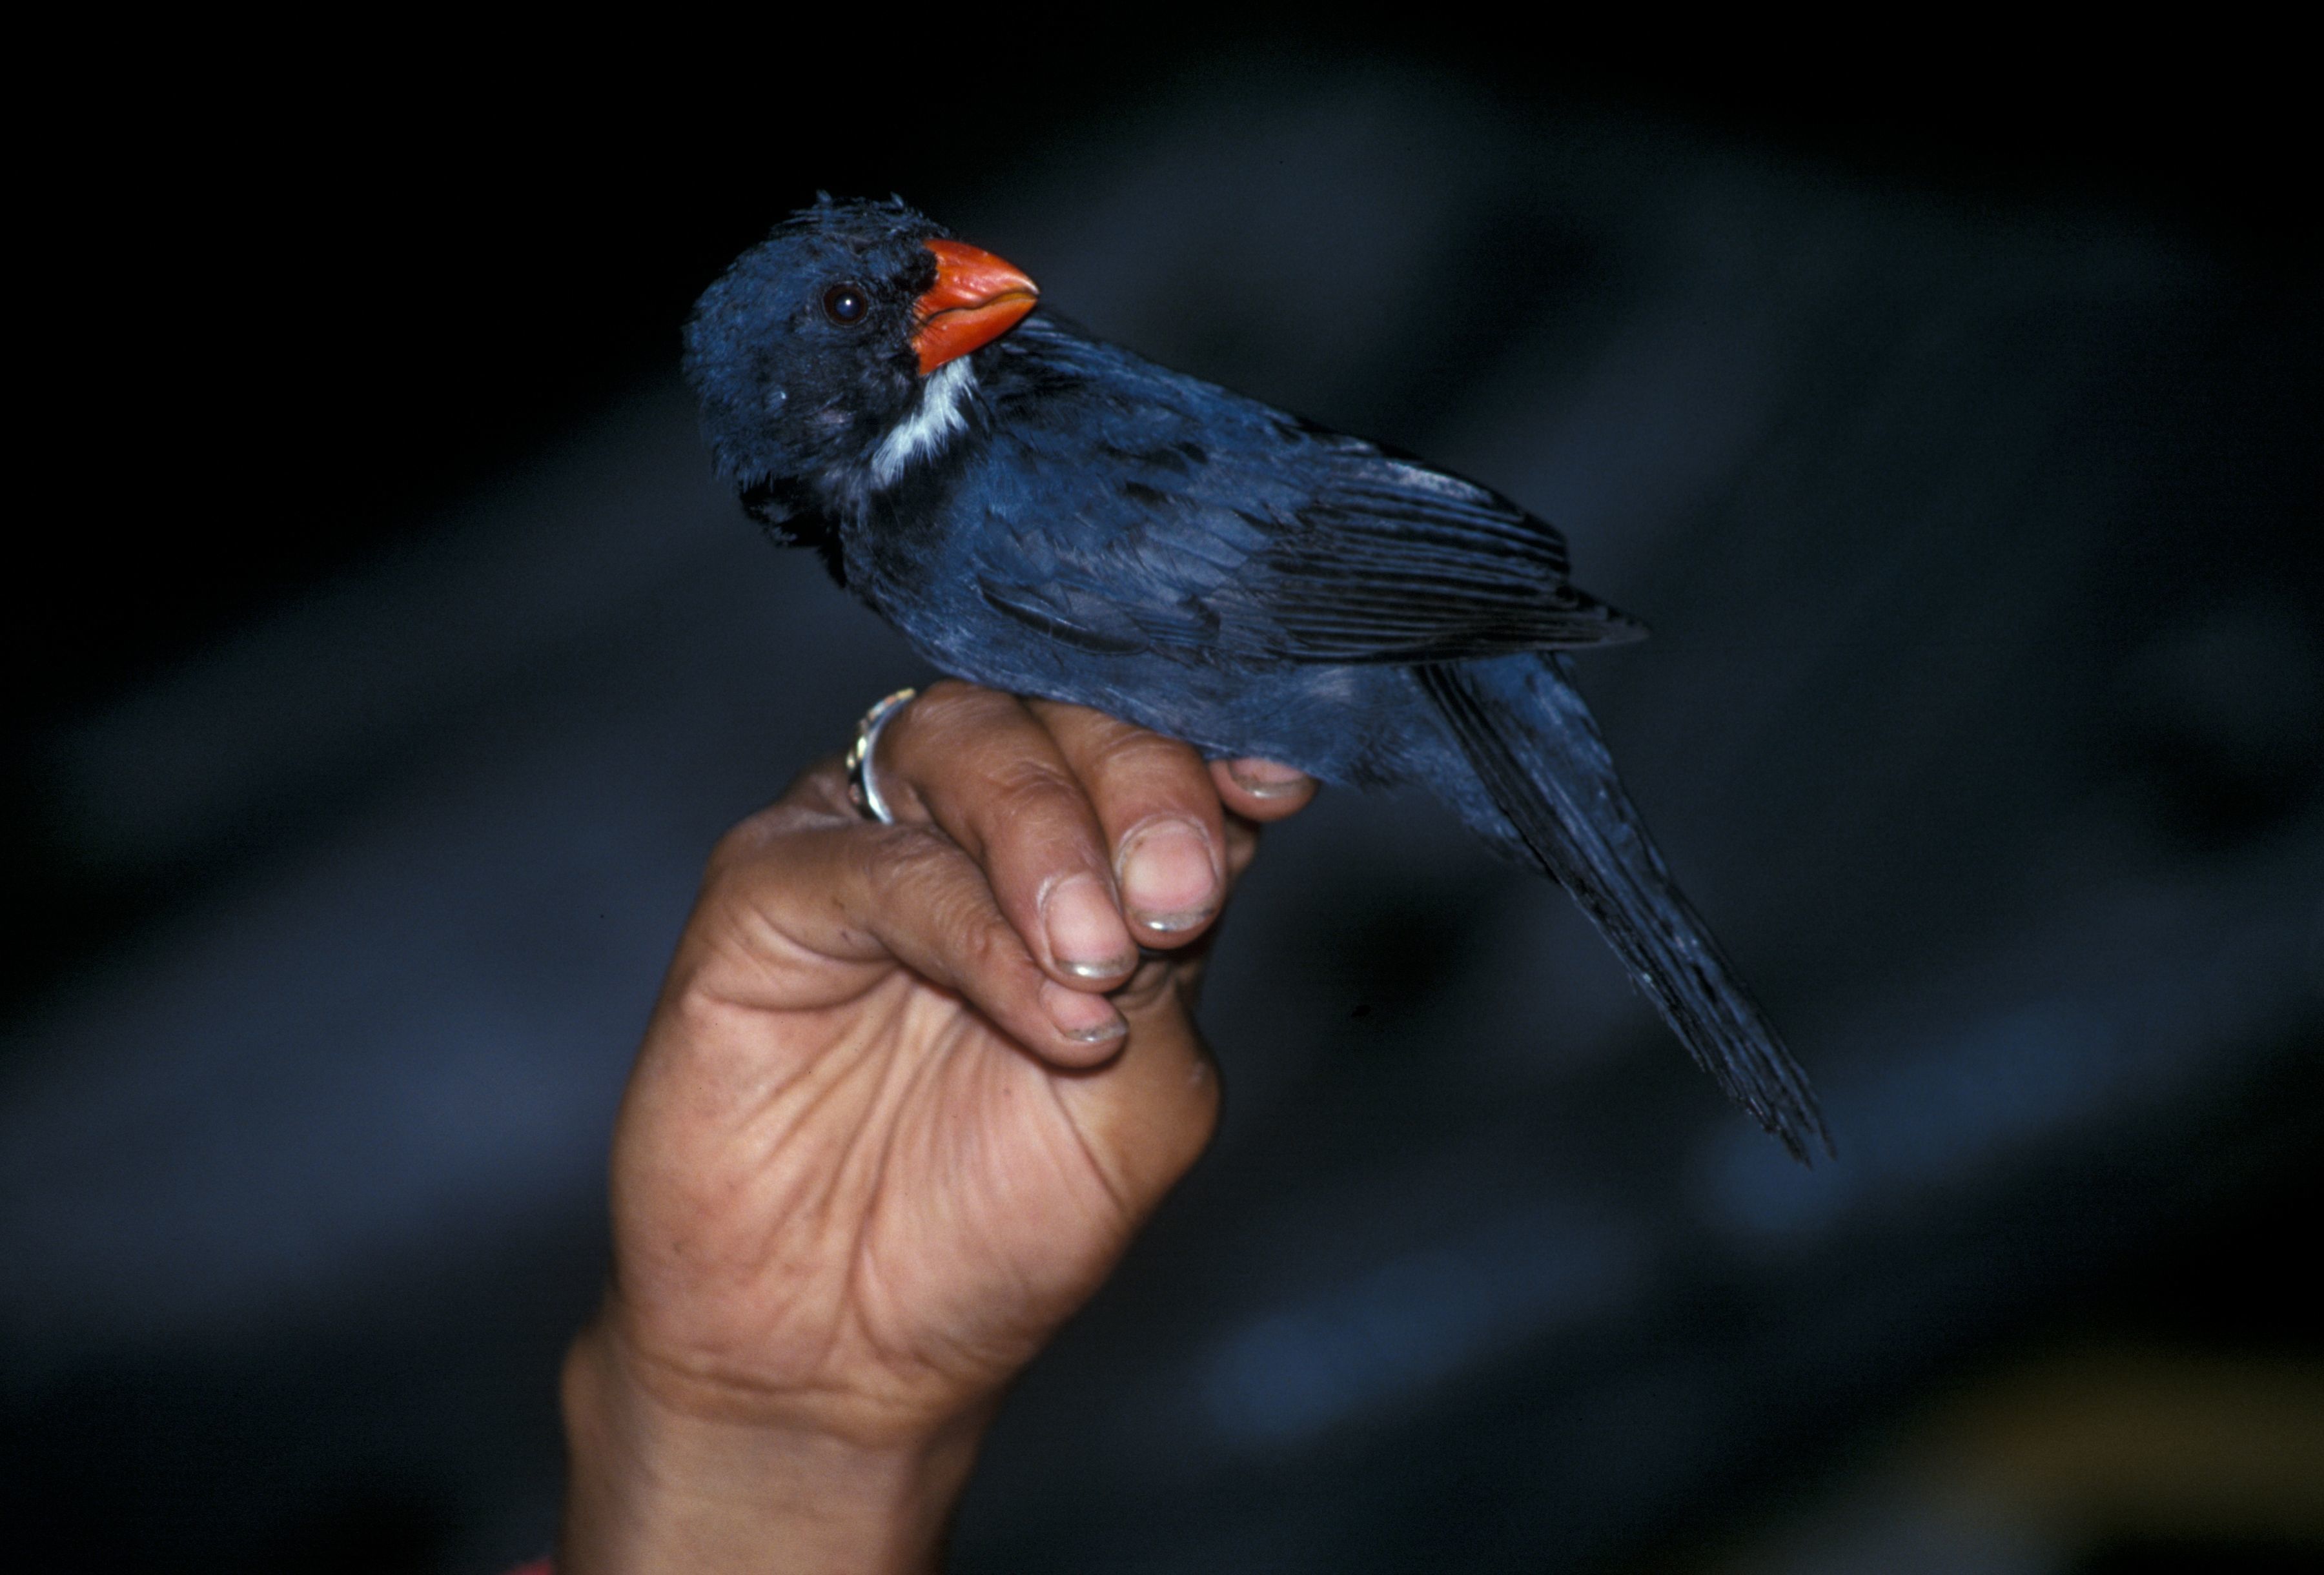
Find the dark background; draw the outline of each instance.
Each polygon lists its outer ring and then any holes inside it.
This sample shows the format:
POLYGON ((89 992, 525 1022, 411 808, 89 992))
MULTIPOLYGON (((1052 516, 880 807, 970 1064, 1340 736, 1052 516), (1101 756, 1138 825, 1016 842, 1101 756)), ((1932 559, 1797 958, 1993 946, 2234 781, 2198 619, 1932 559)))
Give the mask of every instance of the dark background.
POLYGON ((558 1491, 552 1373, 599 1274, 598 1162, 624 1062, 704 849, 914 666, 807 560, 768 550, 709 480, 671 374, 676 324, 717 268, 813 190, 899 192, 1027 268, 1065 310, 1156 356, 1454 464, 1565 525, 1583 583, 1649 620, 1655 640, 1589 663, 1584 680, 1675 863, 1818 1074, 1844 1159, 1798 1177, 1693 1075, 1561 897, 1491 865, 1425 805, 1332 799, 1277 839, 1234 920, 1208 1010, 1232 1099, 1222 1143, 1011 1408, 962 1521, 960 1568, 2130 1569, 2190 1556, 2260 1566, 2324 1541, 2319 1326, 2303 1290, 2324 1138, 2324 553, 2318 537, 2319 255, 2287 51, 2263 39, 1997 48, 1989 37, 1600 47, 1471 34, 1386 51, 1291 31, 903 50, 840 17, 584 65, 399 37, 317 42, 296 74, 208 38, 184 58, 58 62, 69 91, 28 145, 24 375, 32 396, 11 603, 5 851, 15 909, 0 1084, 0 1380, 11 1494, 60 1568, 484 1570, 539 1549, 558 1491))

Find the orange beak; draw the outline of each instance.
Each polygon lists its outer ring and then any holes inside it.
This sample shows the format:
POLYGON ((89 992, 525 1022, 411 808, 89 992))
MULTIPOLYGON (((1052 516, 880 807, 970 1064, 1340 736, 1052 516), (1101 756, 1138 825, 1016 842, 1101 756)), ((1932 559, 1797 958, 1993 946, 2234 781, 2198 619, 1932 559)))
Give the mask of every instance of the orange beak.
POLYGON ((994 255, 957 241, 933 239, 924 243, 938 262, 936 281, 916 303, 917 329, 912 341, 924 376, 950 361, 986 345, 1011 327, 1035 307, 1038 291, 1030 278, 994 255))

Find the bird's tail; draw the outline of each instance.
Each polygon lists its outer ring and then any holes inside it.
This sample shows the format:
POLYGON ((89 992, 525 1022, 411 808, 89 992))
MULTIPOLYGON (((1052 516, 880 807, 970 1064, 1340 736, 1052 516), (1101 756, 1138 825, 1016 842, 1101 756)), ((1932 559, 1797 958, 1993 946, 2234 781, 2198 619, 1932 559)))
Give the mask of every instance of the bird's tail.
POLYGON ((1422 684, 1465 752, 1524 853, 1566 889, 1590 915, 1699 1065, 1804 1164, 1812 1147, 1835 1153, 1808 1081, 1720 951, 1703 923, 1675 885, 1618 778, 1596 723, 1566 678, 1563 659, 1553 655, 1418 668, 1422 684))

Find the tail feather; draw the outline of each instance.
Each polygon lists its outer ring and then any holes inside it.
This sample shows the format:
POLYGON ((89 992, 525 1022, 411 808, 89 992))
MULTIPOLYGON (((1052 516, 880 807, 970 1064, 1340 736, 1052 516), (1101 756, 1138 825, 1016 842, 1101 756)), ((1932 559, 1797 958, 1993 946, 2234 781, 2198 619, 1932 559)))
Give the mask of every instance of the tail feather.
POLYGON ((1804 1165, 1814 1147, 1836 1154, 1808 1081, 1720 951, 1703 923, 1674 884, 1618 779, 1594 721, 1564 676, 1563 658, 1548 657, 1416 668, 1421 683, 1469 758, 1490 797, 1533 861, 1561 883, 1587 911, 1699 1065, 1804 1165))

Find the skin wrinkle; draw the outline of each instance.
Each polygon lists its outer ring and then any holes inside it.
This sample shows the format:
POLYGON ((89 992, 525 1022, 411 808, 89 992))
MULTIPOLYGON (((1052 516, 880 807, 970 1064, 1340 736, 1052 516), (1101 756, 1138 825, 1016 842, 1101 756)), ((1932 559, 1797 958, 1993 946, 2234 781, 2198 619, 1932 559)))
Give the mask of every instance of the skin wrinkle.
POLYGON ((979 861, 989 846, 982 828, 1038 812, 1045 804, 1071 810, 1082 801, 1082 789, 1060 760, 1046 758, 1058 748, 1047 728, 1020 701, 967 691, 974 698, 960 698, 964 687, 946 681, 934 686, 897 719, 899 723, 927 708, 899 743, 895 755, 902 775, 924 806, 930 801, 918 772, 911 769, 912 741, 924 728, 936 758, 950 764, 963 756, 1001 756, 997 786, 1002 804, 993 810, 973 814, 948 795, 939 801, 954 812, 939 819, 960 822, 973 836, 962 843, 979 861), (1020 741, 1028 727, 1036 732, 1033 746, 1040 754, 1027 756, 1020 741))
MULTIPOLYGON (((974 1331, 964 1325, 944 1334, 944 1344, 951 1354, 951 1364, 973 1377, 985 1377, 991 1370, 1006 1370, 1006 1359, 992 1349, 992 1336, 973 1338, 974 1331)), ((932 1168, 951 1168, 954 1174, 988 1171, 988 1159, 975 1152, 948 1152, 959 1135, 932 1125, 923 1112, 923 1119, 916 1123, 916 1147, 932 1156, 932 1168)), ((916 1360, 916 1365, 942 1377, 946 1363, 934 1353, 916 1360)), ((955 1073, 964 1078, 997 1075, 997 1070, 955 1064, 955 1073)), ((955 1239, 966 1222, 945 1222, 933 1227, 945 1241, 955 1239)), ((968 1090, 966 1102, 977 1101, 976 1091, 968 1090)), ((883 1288, 883 1299, 891 1303, 896 1297, 883 1288)))
MULTIPOLYGON (((770 1004, 731 990, 716 977, 722 972, 733 979, 749 980, 779 968, 779 983, 796 990, 798 981, 820 978, 835 966, 869 972, 862 988, 829 1002, 836 1007, 858 999, 877 981, 879 962, 866 958, 834 955, 813 948, 781 926, 762 904, 715 889, 704 901, 726 903, 751 915, 757 935, 746 935, 738 924, 731 934, 722 926, 706 961, 682 960, 673 969, 672 987, 691 990, 696 998, 742 1012, 764 1013, 770 1004)), ((770 987, 767 993, 788 999, 770 987)))
MULTIPOLYGON (((966 1078, 1001 1077, 1003 1090, 1021 1087, 1021 1078, 1033 1070, 1020 1062, 973 1066, 963 1062, 972 1024, 963 1022, 943 1036, 943 1049, 933 1058, 943 1072, 966 1078)), ((1010 1352, 990 1349, 992 1336, 973 1340, 966 1330, 952 1344, 959 1365, 969 1371, 1004 1370, 1020 1340, 1012 1331, 1007 1336, 1010 1352)), ((857 1260, 858 1281, 867 1291, 862 1303, 886 1303, 893 1300, 881 1285, 868 1257, 857 1260)), ((891 1363, 909 1356, 883 1341, 858 1315, 866 1342, 891 1363)), ((953 1167, 971 1171, 982 1169, 989 1163, 976 1155, 951 1156, 953 1167)), ((912 1364, 939 1379, 947 1376, 941 1365, 929 1359, 912 1359, 912 1364)), ((926 1111, 953 1103, 949 1098, 941 1097, 922 1104, 923 1119, 915 1125, 927 1128, 926 1111)), ((972 1091, 963 1091, 962 1103, 973 1102, 980 1096, 972 1091)), ((928 1135, 931 1140, 942 1140, 941 1128, 928 1135)))
MULTIPOLYGON (((750 1085, 747 1093, 720 1089, 721 1110, 729 1110, 747 1103, 737 1126, 758 1128, 777 1107, 806 1089, 806 1101, 795 1120, 783 1131, 772 1134, 757 1146, 770 1152, 779 1147, 791 1130, 813 1114, 823 1099, 844 1081, 853 1059, 846 1054, 844 1039, 817 1056, 765 1064, 763 1075, 742 1080, 750 1085)), ((748 1066, 766 1059, 721 1045, 714 1058, 721 1067, 748 1066)), ((739 1026, 733 1018, 742 1014, 726 1008, 717 1015, 718 1031, 714 1041, 746 1036, 734 1032, 739 1026)), ((850 1002, 822 1009, 818 1017, 845 1010, 850 1002)), ((876 984, 855 997, 856 1001, 878 988, 876 984)))
MULTIPOLYGON (((1039 1147, 1039 1156, 1050 1174, 1044 1177, 1028 1181, 1021 1174, 1010 1174, 1011 1191, 1028 1190, 1038 1194, 1050 1194, 1065 1187, 1084 1185, 1093 1179, 1102 1193, 1112 1195, 1103 1169, 1086 1162, 1074 1163, 1074 1155, 1081 1153, 1081 1135, 1071 1123, 1061 1125, 1044 1124, 1044 1131, 1053 1138, 1061 1134, 1073 1142, 1070 1150, 1056 1141, 1045 1141, 1039 1147)), ((1010 1265, 1019 1288, 1021 1304, 1037 1304, 1054 1299, 1057 1287, 1037 1282, 1030 1268, 1020 1261, 1010 1265)), ((991 1353, 984 1359, 997 1366, 1011 1365, 1036 1349, 1039 1340, 1026 1330, 1006 1330, 1010 1350, 991 1353)), ((1041 1084, 1054 1096, 1067 1080, 1041 1073, 1041 1084)), ((1014 1091, 1027 1088, 1021 1077, 1015 1077, 1006 1085, 1014 1091)))
MULTIPOLYGON (((716 1040, 764 1021, 771 1009, 763 1003, 746 999, 727 990, 710 969, 696 969, 669 998, 669 1009, 704 1035, 716 1040)), ((832 965, 853 972, 862 970, 867 976, 835 999, 803 1009, 822 1012, 841 1011, 856 1005, 882 984, 875 965, 852 963, 835 960, 832 965)))
POLYGON ((1125 1228, 1134 1223, 1138 1214, 1126 1193, 1126 1184, 1112 1174, 1100 1159, 1089 1136, 1065 1099, 1062 1086, 1053 1079, 1048 1085, 1049 1094, 1061 1119, 1074 1137, 1083 1156, 1125 1228))
POLYGON ((1072 811, 1083 796, 1063 763, 1044 760, 1018 759, 1003 766, 995 781, 997 804, 971 824, 1006 824, 1015 816, 1033 815, 1045 808, 1066 809, 1071 818, 1079 818, 1072 811))
MULTIPOLYGON (((807 1076, 798 1081, 807 1082, 804 1100, 793 1101, 794 1118, 786 1127, 793 1132, 802 1126, 814 1113, 842 1095, 854 1073, 863 1063, 862 1056, 846 1057, 827 1055, 816 1057, 809 1064, 807 1076), (814 1076, 817 1070, 828 1075, 814 1076)), ((803 1174, 789 1191, 802 1194, 798 1209, 782 1211, 779 1213, 813 1212, 824 1198, 809 1198, 803 1194, 812 1174, 803 1174)), ((743 1265, 766 1262, 774 1257, 774 1241, 764 1241, 756 1253, 739 1255, 743 1265)), ((752 1176, 767 1174, 763 1166, 738 1174, 731 1184, 740 1187, 748 1185, 752 1176)), ((761 1142, 761 1157, 771 1156, 781 1139, 772 1144, 761 1142)), ((753 1128, 763 1128, 764 1122, 753 1121, 746 1124, 753 1128)))
MULTIPOLYGON (((932 1110, 978 1106, 982 1102, 974 1087, 956 1087, 978 1073, 978 1065, 966 1058, 980 1049, 983 1031, 964 1019, 944 1036, 944 1086, 919 1108, 910 1134, 897 1134, 927 1171, 966 1179, 979 1172, 975 1155, 947 1155, 942 1122, 932 1123, 932 1110)), ((979 1356, 951 1337, 951 1364, 935 1351, 914 1356, 881 1340, 879 1349, 890 1361, 908 1361, 913 1368, 940 1378, 948 1365, 973 1374, 984 1364, 979 1356)), ((859 1307, 890 1309, 891 1324, 908 1324, 908 1317, 895 1317, 895 1309, 909 1304, 880 1276, 873 1260, 857 1266, 865 1292, 859 1307)), ((962 1221, 918 1211, 906 1219, 916 1236, 927 1236, 937 1244, 931 1249, 945 1257, 962 1231, 962 1221)))
MULTIPOLYGON (((1010 960, 1002 953, 1022 952, 1012 933, 1005 941, 998 931, 1006 922, 986 904, 963 893, 942 889, 926 894, 925 904, 931 915, 931 928, 940 933, 960 934, 958 959, 937 953, 924 967, 914 958, 914 969, 934 982, 968 996, 968 980, 1001 972, 1000 965, 1010 960)), ((898 944, 899 957, 919 949, 901 936, 881 934, 881 940, 898 944)))
MULTIPOLYGON (((828 1101, 840 1097, 870 1055, 882 1053, 877 1042, 861 1042, 852 1047, 844 1042, 802 1065, 788 1082, 795 1093, 800 1082, 811 1082, 812 1089, 805 1101, 793 1101, 793 1116, 784 1128, 794 1129, 828 1101)), ((829 1173, 832 1183, 819 1193, 813 1212, 818 1216, 833 1213, 859 1165, 852 1147, 829 1173)), ((912 1086, 927 1075, 927 1068, 909 1069, 903 1088, 889 1095, 894 1079, 887 1078, 867 1097, 876 1121, 879 1110, 909 1099, 912 1086)), ((811 951, 779 926, 769 923, 764 933, 779 937, 788 947, 811 951)), ((761 1144, 770 1152, 780 1146, 780 1136, 770 1130, 764 1133, 761 1144)), ((945 1002, 937 1009, 951 1012, 969 1009, 959 1002, 945 1002)), ((947 1045, 957 1045, 960 1036, 957 1030, 947 1036, 947 1045)), ((865 994, 885 981, 867 981, 865 994)), ((879 1170, 884 1160, 875 1165, 874 1188, 876 1193, 879 1170)), ((842 1338, 840 1331, 833 1330, 830 1340, 842 1338)), ((955 901, 969 895, 954 891, 955 901)), ((753 916, 767 917, 762 908, 753 916)), ((770 1102, 781 1102, 779 1092, 770 1102)), ((893 1042, 893 1032, 884 1036, 893 1042)))
MULTIPOLYGON (((844 1035, 836 1045, 807 1061, 798 1082, 812 1083, 807 1097, 781 1132, 766 1134, 758 1156, 762 1165, 778 1155, 785 1143, 828 1102, 836 1100, 852 1078, 881 1053, 876 1039, 884 1036, 873 1035, 853 1055, 847 1054, 848 1039, 844 1035), (817 1079, 815 1073, 828 1068, 831 1075, 817 1079)), ((779 1220, 770 1220, 770 1230, 779 1230, 779 1220)))
MULTIPOLYGON (((884 1123, 886 1128, 870 1182, 870 1189, 857 1214, 842 1283, 868 1291, 874 1278, 870 1270, 872 1260, 869 1248, 872 1233, 877 1226, 892 1152, 899 1133, 900 1121, 891 1119, 884 1123)), ((852 1323, 862 1343, 881 1356, 884 1366, 893 1367, 897 1353, 881 1341, 870 1325, 864 1295, 843 1296, 840 1315, 831 1321, 824 1355, 826 1364, 847 1332, 845 1326, 852 1323)), ((927 1072, 925 1064, 908 1073, 899 1101, 908 1100, 911 1090, 927 1072)), ((948 1050, 961 1037, 957 1027, 945 1035, 939 1043, 948 1050)), ((889 1051, 891 1065, 903 1058, 899 1050, 889 1051)), ((855 1145, 852 1137, 848 1151, 842 1156, 843 1169, 855 1145)), ((933 1063, 936 1053, 932 1052, 925 1060, 933 1063)))
MULTIPOLYGON (((807 1234, 811 1241, 826 1238, 831 1228, 823 1221, 855 1217, 860 1231, 877 1197, 881 1160, 873 1160, 868 1192, 859 1207, 855 1196, 863 1191, 857 1155, 862 1135, 878 1122, 882 1092, 893 1078, 895 1030, 884 1029, 866 1037, 836 1076, 823 1082, 794 1125, 859 1078, 854 1075, 887 1058, 874 1086, 858 1095, 866 1110, 847 1126, 848 1140, 834 1162, 805 1169, 795 1184, 802 1198, 798 1209, 771 1211, 767 1226, 770 1238, 750 1260, 761 1266, 752 1279, 798 1285, 800 1294, 779 1299, 796 1314, 807 1295, 828 1310, 812 1315, 812 1323, 822 1331, 821 1347, 809 1369, 827 1372, 836 1368, 836 1351, 845 1338, 845 1297, 817 1283, 819 1276, 797 1275, 788 1270, 779 1249, 782 1236, 796 1230, 802 1216, 816 1222, 807 1234)), ((845 1386, 829 1386, 832 1394, 854 1393, 845 1386)), ((828 1052, 817 1061, 834 1059, 828 1052)))
MULTIPOLYGON (((777 1386, 760 1382, 744 1373, 715 1376, 632 1344, 634 1359, 678 1380, 678 1386, 726 1398, 740 1395, 779 1405, 853 1447, 872 1450, 885 1449, 900 1441, 916 1441, 925 1432, 926 1406, 903 1396, 875 1393, 860 1386, 822 1379, 777 1386), (884 1411, 881 1426, 844 1426, 839 1420, 848 1407, 868 1404, 884 1411)), ((747 1405, 714 1407, 706 1414, 715 1418, 722 1411, 733 1413, 727 1420, 746 1421, 747 1405)))
MULTIPOLYGON (((624 1346, 624 1359, 675 1378, 679 1388, 700 1389, 722 1396, 736 1391, 770 1399, 785 1399, 800 1393, 821 1393, 832 1398, 853 1399, 863 1396, 859 1389, 811 1385, 778 1386, 759 1382, 745 1372, 710 1377, 705 1365, 685 1363, 641 1341, 632 1340, 624 1346)), ((649 1385, 650 1391, 658 1392, 659 1386, 649 1385)))
MULTIPOLYGON (((1089 824, 1083 793, 1046 718, 1019 701, 967 689, 956 684, 937 684, 908 708, 892 731, 892 772, 918 808, 947 826, 972 858, 983 862, 1001 840, 995 829, 1063 824, 1054 834, 1064 841, 1065 855, 1101 876, 1110 863, 1102 850, 1102 829, 1089 824), (991 791, 972 804, 923 786, 916 762, 923 757, 922 744, 950 766, 964 757, 1001 757, 1001 765, 975 778, 991 791)), ((1061 870, 1040 885, 1028 915, 1038 933, 1031 949, 1067 973, 1051 953, 1045 926, 1047 898, 1067 872, 1061 870)), ((1056 861, 1052 846, 1020 853, 1039 864, 1056 861)))
MULTIPOLYGON (((894 872, 897 889, 890 893, 902 903, 928 914, 930 931, 963 935, 958 962, 937 950, 919 944, 916 936, 875 921, 866 924, 873 937, 906 966, 930 981, 974 999, 967 989, 965 976, 1014 974, 1019 994, 1030 994, 1042 976, 989 897, 961 889, 961 883, 943 880, 941 870, 923 874, 910 868, 894 872), (935 889, 917 894, 909 889, 916 879, 924 885, 933 880, 935 889)), ((912 855, 912 865, 927 869, 932 852, 940 865, 959 855, 948 841, 938 843, 941 834, 930 833, 925 851, 912 855)))

